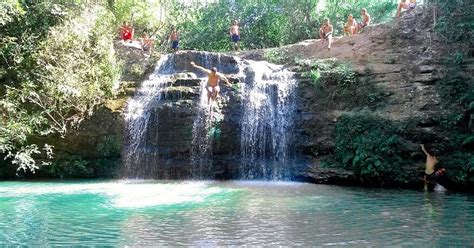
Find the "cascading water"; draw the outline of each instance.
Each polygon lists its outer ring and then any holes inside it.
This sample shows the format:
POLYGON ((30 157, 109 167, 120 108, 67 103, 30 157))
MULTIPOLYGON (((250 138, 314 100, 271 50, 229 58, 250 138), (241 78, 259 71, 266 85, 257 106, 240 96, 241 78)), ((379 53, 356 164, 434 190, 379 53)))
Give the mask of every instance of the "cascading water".
POLYGON ((198 108, 197 110, 198 112, 193 122, 191 157, 192 171, 192 177, 195 179, 202 179, 206 177, 207 168, 210 168, 210 163, 212 163, 210 156, 212 152, 212 143, 211 136, 209 130, 211 129, 212 121, 210 117, 210 109, 207 98, 207 92, 206 88, 207 82, 206 80, 202 80, 200 87, 200 96, 198 108))
POLYGON ((126 131, 124 156, 125 172, 125 176, 129 178, 149 178, 152 174, 153 169, 150 161, 157 160, 159 155, 157 149, 150 149, 148 136, 152 135, 153 129, 148 125, 155 123, 153 119, 158 117, 154 113, 154 109, 162 97, 163 91, 173 76, 173 55, 164 55, 157 63, 155 70, 148 80, 144 81, 133 98, 129 100, 125 111, 126 131))
MULTIPOLYGON (((191 154, 192 176, 195 179, 208 179, 210 174, 211 174, 209 170, 212 168, 212 161, 211 157, 212 153, 212 149, 213 129, 212 125, 216 120, 219 114, 213 112, 217 111, 216 107, 217 103, 213 101, 212 105, 208 102, 207 79, 206 77, 202 79, 200 87, 200 95, 197 115, 193 122, 193 134, 191 154)), ((215 66, 210 63, 209 55, 207 53, 203 55, 203 68, 211 68, 215 66)), ((220 54, 217 54, 217 65, 220 65, 220 54)))
POLYGON ((124 178, 180 179, 186 178, 201 179, 225 178, 254 179, 267 179, 276 180, 289 178, 288 160, 291 156, 292 133, 294 114, 296 110, 295 95, 296 82, 292 73, 280 66, 265 62, 243 61, 230 56, 198 52, 184 52, 162 57, 149 79, 144 81, 134 97, 128 101, 125 116, 126 125, 125 146, 123 154, 124 168, 124 178), (206 86, 207 82, 207 75, 196 70, 189 63, 194 60, 205 68, 218 67, 218 71, 232 76, 234 81, 241 81, 233 90, 223 86, 222 98, 214 103, 212 108, 208 103, 206 86), (202 78, 197 78, 190 71, 198 74, 202 78))
POLYGON ((291 153, 291 135, 293 132, 294 115, 296 111, 296 82, 292 73, 282 67, 264 62, 249 61, 248 66, 245 71, 245 83, 242 90, 244 95, 243 111, 243 115, 241 119, 241 149, 242 163, 240 171, 241 178, 248 179, 285 179, 289 176, 285 166, 291 153))

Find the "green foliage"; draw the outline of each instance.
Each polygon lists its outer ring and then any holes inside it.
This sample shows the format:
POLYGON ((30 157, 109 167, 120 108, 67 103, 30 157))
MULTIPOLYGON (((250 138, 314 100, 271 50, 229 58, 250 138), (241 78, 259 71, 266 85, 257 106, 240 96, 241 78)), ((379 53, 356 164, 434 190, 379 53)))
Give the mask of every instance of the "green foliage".
POLYGON ((145 72, 141 65, 137 64, 133 64, 130 69, 130 75, 134 77, 134 78, 138 78, 138 79, 143 77, 145 73, 145 72))
POLYGON ((10 18, 3 18, 0 28, 2 35, 1 39, 2 45, 0 52, 2 59, 0 63, 0 81, 3 87, 0 92, 0 129, 0 151, 21 169, 35 171, 47 160, 51 159, 50 155, 51 146, 40 149, 38 145, 29 143, 30 138, 40 137, 53 133, 65 135, 68 130, 75 127, 84 119, 91 115, 95 107, 115 94, 120 71, 115 59, 112 44, 113 30, 111 26, 114 17, 102 7, 91 7, 83 8, 74 5, 66 7, 62 5, 43 3, 24 7, 12 1, 10 5, 1 4, 2 8, 8 9, 10 18))
POLYGON ((402 122, 392 121, 376 116, 371 111, 363 111, 350 114, 345 114, 339 118, 334 132, 335 150, 324 162, 324 166, 334 166, 343 168, 354 172, 355 176, 365 183, 375 184, 405 183, 413 176, 404 169, 409 167, 411 172, 416 163, 424 164, 424 158, 415 156, 413 152, 421 154, 418 144, 428 142, 440 152, 440 166, 447 169, 447 177, 458 185, 446 185, 455 187, 472 184, 474 180, 474 154, 472 150, 474 146, 474 135, 459 131, 455 128, 439 127, 433 132, 424 134, 415 128, 418 121, 402 122), (444 137, 442 142, 437 141, 435 137, 444 137))
POLYGON ((446 38, 447 38, 448 42, 455 42, 465 40, 474 40, 474 6, 470 0, 459 0, 454 2, 450 1, 438 0, 429 0, 428 2, 436 6, 436 10, 435 15, 436 15, 435 24, 436 24, 435 29, 446 38))
POLYGON ((474 183, 474 153, 465 151, 459 150, 445 156, 441 162, 443 166, 447 168, 447 176, 453 181, 459 184, 464 185, 470 183, 474 183))
POLYGON ((158 29, 164 28, 165 14, 167 6, 171 2, 163 0, 147 1, 123 0, 114 0, 108 4, 108 7, 115 16, 115 21, 114 23, 116 27, 120 26, 125 21, 133 24, 136 34, 140 36, 142 32, 147 32, 152 34, 161 31, 158 29))
POLYGON ((371 83, 361 80, 356 75, 353 68, 348 64, 339 62, 335 59, 324 59, 320 60, 297 60, 297 69, 301 74, 302 77, 308 79, 308 83, 313 87, 317 95, 317 98, 327 103, 342 102, 348 102, 347 99, 351 99, 350 106, 346 107, 363 106, 367 106, 374 107, 381 102, 382 97, 379 91, 371 83))
POLYGON ((283 50, 279 48, 271 48, 273 49, 269 49, 265 50, 263 55, 265 59, 266 60, 272 63, 279 64, 284 64, 289 62, 290 61, 286 52, 283 50))
MULTIPOLYGON (((446 74, 444 78, 438 82, 437 86, 441 96, 444 100, 444 104, 447 106, 453 105, 452 104, 460 106, 464 109, 468 111, 471 105, 474 105, 474 78, 470 75, 466 75, 461 72, 463 71, 462 67, 466 60, 472 57, 458 50, 446 58, 445 63, 448 69, 446 74)), ((458 113, 458 115, 462 115, 462 113, 458 113)))
POLYGON ((441 161, 442 165, 448 168, 447 172, 450 178, 456 182, 462 184, 472 183, 474 180, 474 153, 472 152, 474 148, 474 136, 472 132, 473 128, 471 119, 474 114, 474 79, 465 68, 467 62, 472 61, 472 52, 460 45, 451 45, 464 43, 472 45, 472 40, 474 40, 474 6, 471 1, 466 1, 462 0, 454 2, 437 0, 428 1, 435 6, 435 30, 445 38, 447 44, 451 54, 445 56, 445 65, 447 69, 444 78, 438 81, 436 86, 442 99, 443 108, 449 110, 445 116, 439 116, 441 124, 436 130, 444 139, 442 146, 445 153, 441 161))
POLYGON ((405 164, 410 163, 409 155, 405 149, 405 145, 403 140, 400 136, 401 130, 399 126, 381 118, 373 115, 367 111, 363 111, 352 115, 344 115, 338 120, 335 131, 335 136, 336 148, 334 156, 336 163, 346 169, 352 170, 358 178, 366 182, 372 183, 395 182, 406 182, 406 175, 402 168, 405 164))
POLYGON ((62 158, 56 160, 45 168, 50 176, 62 178, 87 177, 91 177, 93 174, 93 169, 89 167, 89 162, 77 156, 71 156, 73 157, 62 158))

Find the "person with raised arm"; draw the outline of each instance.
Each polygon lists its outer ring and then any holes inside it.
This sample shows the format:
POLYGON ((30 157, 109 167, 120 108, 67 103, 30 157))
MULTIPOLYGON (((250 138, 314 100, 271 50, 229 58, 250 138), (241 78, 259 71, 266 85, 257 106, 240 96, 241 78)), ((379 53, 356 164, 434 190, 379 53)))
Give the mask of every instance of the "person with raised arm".
POLYGON ((206 87, 208 99, 208 103, 210 104, 211 99, 215 101, 219 95, 220 90, 219 83, 219 79, 222 79, 227 85, 231 86, 230 82, 229 81, 224 74, 217 72, 217 68, 213 66, 210 70, 195 64, 194 62, 191 62, 191 65, 196 68, 200 70, 208 75, 208 81, 206 87))
POLYGON ((436 166, 439 162, 437 154, 433 152, 429 153, 423 144, 421 144, 421 148, 424 153, 426 156, 425 170, 424 181, 424 186, 425 190, 429 190, 430 191, 434 190, 435 187, 437 183, 437 181, 445 172, 445 168, 437 169, 436 170, 436 166))

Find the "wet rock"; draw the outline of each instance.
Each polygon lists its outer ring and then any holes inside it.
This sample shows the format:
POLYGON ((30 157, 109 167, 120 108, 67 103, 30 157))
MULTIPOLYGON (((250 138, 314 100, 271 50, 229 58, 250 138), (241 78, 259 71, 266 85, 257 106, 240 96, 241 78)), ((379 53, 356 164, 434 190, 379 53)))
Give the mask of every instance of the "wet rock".
POLYGON ((415 82, 417 82, 427 84, 431 84, 437 80, 441 79, 440 78, 439 76, 433 73, 424 73, 420 74, 417 74, 413 80, 415 82))
POLYGON ((200 86, 201 82, 201 79, 184 79, 180 78, 178 79, 171 84, 174 86, 178 86, 193 87, 200 86))

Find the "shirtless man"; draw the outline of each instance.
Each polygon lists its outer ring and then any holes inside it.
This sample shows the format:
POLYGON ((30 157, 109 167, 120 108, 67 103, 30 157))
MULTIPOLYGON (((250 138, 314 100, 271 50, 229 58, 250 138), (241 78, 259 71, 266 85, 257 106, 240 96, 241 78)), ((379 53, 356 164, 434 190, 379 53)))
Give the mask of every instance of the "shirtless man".
POLYGON ((321 40, 326 40, 328 41, 328 45, 327 48, 331 50, 332 38, 333 27, 330 23, 329 19, 326 18, 323 25, 321 27, 319 31, 319 35, 321 40))
POLYGON ((238 22, 237 20, 234 20, 229 30, 229 31, 231 38, 233 48, 235 51, 239 51, 240 49, 240 34, 238 22))
POLYGON ((355 19, 354 20, 353 15, 349 15, 348 18, 348 20, 344 27, 344 34, 347 35, 352 35, 356 34, 357 27, 357 23, 355 19))
POLYGON ((396 17, 399 17, 401 13, 402 9, 408 10, 409 9, 414 9, 416 6, 416 0, 410 0, 409 4, 407 0, 401 0, 401 1, 398 6, 396 17))
POLYGON ((220 88, 218 82, 219 82, 219 78, 223 79, 227 85, 231 86, 231 85, 226 77, 222 74, 218 72, 217 71, 216 67, 214 67, 210 70, 207 69, 197 65, 193 62, 191 62, 191 65, 196 68, 208 74, 208 83, 207 81, 206 89, 208 93, 208 103, 210 104, 211 97, 214 102, 217 98, 220 91, 220 88))
POLYGON ((179 33, 178 33, 176 28, 174 28, 169 38, 169 41, 173 42, 172 43, 172 48, 175 52, 176 51, 179 49, 179 33))
POLYGON ((362 20, 363 21, 358 24, 357 32, 358 32, 367 26, 369 26, 371 21, 371 17, 370 16, 365 8, 364 7, 361 11, 362 20))
POLYGON ((436 180, 444 174, 445 170, 444 168, 437 170, 435 168, 439 161, 437 156, 433 156, 433 155, 427 152, 423 144, 421 146, 422 150, 425 154, 427 156, 426 161, 425 173, 424 178, 424 184, 425 190, 429 190, 432 191, 435 187, 437 183, 436 180))
POLYGON ((153 39, 150 38, 146 32, 144 32, 142 38, 142 48, 144 52, 147 52, 151 54, 153 46, 153 39))

